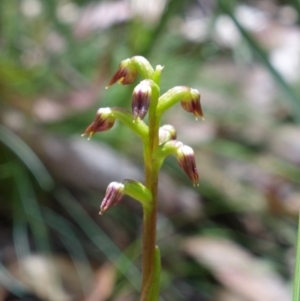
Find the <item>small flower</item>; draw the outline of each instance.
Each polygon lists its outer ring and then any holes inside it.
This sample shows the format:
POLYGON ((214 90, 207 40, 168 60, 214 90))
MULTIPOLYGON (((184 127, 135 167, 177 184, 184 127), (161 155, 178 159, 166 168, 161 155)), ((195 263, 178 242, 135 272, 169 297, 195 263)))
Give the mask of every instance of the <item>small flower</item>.
POLYGON ((116 72, 113 76, 108 85, 106 88, 107 88, 117 82, 123 85, 126 85, 131 83, 136 79, 138 72, 137 68, 134 65, 131 58, 130 60, 129 58, 124 60, 120 63, 120 64, 116 72))
POLYGON ((124 195, 124 184, 116 182, 111 182, 108 186, 106 191, 105 196, 101 204, 99 214, 101 215, 107 210, 113 206, 119 203, 122 199, 124 195))
POLYGON ((196 167, 195 158, 194 152, 192 148, 186 145, 183 145, 177 149, 177 159, 180 166, 182 168, 193 183, 193 185, 198 185, 199 175, 196 167))
POLYGON ((153 153, 153 159, 160 167, 162 164, 166 157, 170 155, 175 155, 180 167, 183 169, 194 185, 198 184, 199 177, 195 161, 195 157, 193 149, 190 147, 177 140, 170 140, 158 146, 153 153))
POLYGON ((143 81, 138 85, 137 85, 133 91, 132 98, 132 112, 134 120, 135 120, 139 117, 142 121, 143 120, 148 111, 148 110, 150 103, 152 90, 150 86, 147 81, 146 79, 145 81, 143 81))
POLYGON ((175 140, 177 136, 177 134, 175 128, 171 125, 164 125, 159 128, 159 144, 161 144, 170 140, 175 140))
POLYGON ((194 114, 196 119, 199 115, 203 120, 204 118, 204 117, 200 102, 200 96, 199 92, 195 89, 189 89, 191 90, 190 97, 184 98, 186 99, 181 100, 181 104, 182 108, 188 112, 189 112, 194 114))
POLYGON ((97 112, 96 116, 93 122, 89 125, 81 136, 89 135, 88 141, 92 137, 94 133, 104 131, 106 131, 113 127, 116 118, 112 117, 112 113, 110 108, 100 108, 97 112))

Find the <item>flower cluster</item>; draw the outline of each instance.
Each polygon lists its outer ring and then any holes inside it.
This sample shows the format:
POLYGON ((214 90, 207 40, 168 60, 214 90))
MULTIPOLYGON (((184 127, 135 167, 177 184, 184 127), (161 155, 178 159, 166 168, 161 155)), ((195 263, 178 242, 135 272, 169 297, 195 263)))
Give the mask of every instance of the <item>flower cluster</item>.
MULTIPOLYGON (((183 109, 188 112, 194 114, 195 118, 199 116, 204 119, 200 101, 200 95, 197 90, 184 86, 176 86, 160 96, 159 81, 161 72, 163 67, 159 65, 154 70, 148 61, 144 58, 140 56, 135 56, 121 62, 116 72, 108 84, 107 88, 117 82, 123 85, 131 84, 136 79, 138 74, 142 75, 143 80, 134 88, 132 96, 131 109, 131 113, 123 109, 117 108, 100 108, 97 112, 95 119, 86 129, 82 135, 88 135, 89 139, 97 132, 106 131, 113 127, 116 119, 124 123, 143 139, 144 144, 149 144, 150 138, 150 127, 151 119, 156 118, 152 124, 159 124, 161 116, 165 111, 176 103, 180 102, 183 109), (149 126, 143 121, 149 110, 154 112, 149 118, 149 126)), ((167 155, 174 155, 177 159, 179 166, 183 169, 194 185, 198 184, 199 177, 195 161, 195 156, 192 148, 176 140, 176 131, 172 125, 164 125, 158 128, 158 146, 153 150, 152 158, 153 164, 159 164, 159 169, 167 155)), ((151 193, 148 188, 139 182, 127 180, 122 183, 112 182, 108 187, 100 209, 100 214, 103 214, 107 209, 120 202, 125 194, 130 195, 142 203, 143 206, 148 206, 151 201, 151 193)))

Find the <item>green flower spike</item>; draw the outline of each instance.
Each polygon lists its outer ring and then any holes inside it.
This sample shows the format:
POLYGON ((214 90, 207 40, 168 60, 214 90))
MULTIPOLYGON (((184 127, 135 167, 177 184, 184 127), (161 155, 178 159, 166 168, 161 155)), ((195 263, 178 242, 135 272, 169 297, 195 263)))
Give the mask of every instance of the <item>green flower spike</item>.
POLYGON ((87 135, 91 138, 94 133, 108 130, 113 127, 116 119, 120 121, 133 131, 142 140, 145 172, 145 184, 131 180, 125 180, 121 183, 113 182, 108 185, 104 198, 100 207, 100 214, 122 201, 124 195, 128 195, 141 203, 143 207, 143 237, 141 293, 140 301, 159 301, 159 296, 161 266, 159 249, 156 245, 156 227, 158 200, 159 171, 166 157, 173 154, 178 162, 179 166, 183 169, 194 185, 198 184, 199 177, 196 165, 194 152, 192 148, 176 140, 176 129, 170 125, 164 125, 160 127, 163 113, 174 105, 180 102, 183 109, 193 114, 197 120, 199 116, 204 120, 200 100, 200 95, 197 90, 184 86, 177 86, 160 95, 160 83, 163 67, 158 64, 154 70, 147 59, 141 56, 136 56, 126 59, 121 62, 117 70, 109 82, 107 88, 116 83, 127 85, 133 83, 139 75, 143 80, 134 88, 132 96, 131 111, 120 108, 103 108, 99 109, 93 122, 87 127, 82 136, 87 135), (143 120, 147 114, 148 126, 143 120))

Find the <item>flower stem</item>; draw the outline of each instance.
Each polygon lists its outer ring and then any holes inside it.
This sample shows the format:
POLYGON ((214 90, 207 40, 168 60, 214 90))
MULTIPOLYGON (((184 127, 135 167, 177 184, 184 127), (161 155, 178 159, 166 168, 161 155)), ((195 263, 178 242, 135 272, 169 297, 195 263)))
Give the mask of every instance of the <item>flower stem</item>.
POLYGON ((145 175, 145 184, 152 194, 153 201, 152 205, 149 209, 144 208, 143 233, 143 248, 142 271, 142 290, 141 301, 156 301, 158 297, 157 295, 154 300, 152 292, 158 284, 160 275, 156 275, 155 265, 156 239, 156 227, 157 205, 158 176, 159 172, 159 166, 153 162, 153 152, 158 146, 159 142, 159 138, 158 134, 159 130, 159 119, 156 115, 156 109, 159 96, 155 94, 155 97, 151 100, 151 104, 149 110, 149 138, 146 144, 144 142, 144 153, 145 175))
MULTIPOLYGON (((158 168, 150 165, 148 159, 148 155, 145 159, 145 165, 146 187, 151 191, 152 197, 152 206, 149 208, 144 208, 143 235, 143 248, 142 271, 142 294, 141 301, 150 301, 149 297, 152 285, 155 281, 157 276, 154 272, 155 262, 156 233, 156 226, 157 204, 157 197, 158 175, 158 168)), ((152 152, 144 152, 147 153, 152 155, 152 152)))

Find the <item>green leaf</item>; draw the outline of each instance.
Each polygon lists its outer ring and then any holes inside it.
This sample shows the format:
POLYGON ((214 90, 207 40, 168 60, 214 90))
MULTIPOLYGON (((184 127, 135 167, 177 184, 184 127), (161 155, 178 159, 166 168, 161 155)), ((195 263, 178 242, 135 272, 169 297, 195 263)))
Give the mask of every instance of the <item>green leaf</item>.
POLYGON ((300 215, 299 213, 298 230, 297 245, 296 260, 295 271, 293 289, 293 301, 299 301, 300 299, 300 215))
POLYGON ((153 283, 151 289, 151 298, 148 300, 158 300, 159 296, 160 286, 161 265, 161 262, 160 251, 158 247, 159 246, 156 246, 155 251, 155 265, 154 270, 153 283))
POLYGON ((161 265, 160 251, 157 245, 155 248, 154 269, 152 277, 151 276, 152 283, 150 283, 145 291, 143 291, 143 294, 141 298, 142 301, 157 301, 159 298, 160 285, 161 265))

